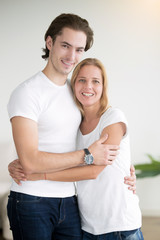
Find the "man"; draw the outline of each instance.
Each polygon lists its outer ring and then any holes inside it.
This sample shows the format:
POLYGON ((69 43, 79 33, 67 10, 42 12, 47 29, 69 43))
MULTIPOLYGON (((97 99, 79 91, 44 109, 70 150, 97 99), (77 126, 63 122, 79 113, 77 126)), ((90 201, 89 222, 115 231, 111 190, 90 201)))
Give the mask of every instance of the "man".
MULTIPOLYGON (((33 173, 40 172, 44 173, 44 179, 46 172, 51 172, 73 167, 84 163, 84 159, 85 153, 83 149, 79 151, 75 151, 76 137, 81 118, 79 111, 74 103, 70 87, 67 81, 67 76, 83 56, 84 51, 86 51, 92 46, 93 40, 93 33, 86 20, 74 14, 61 14, 50 25, 45 35, 46 48, 44 50, 43 58, 48 60, 46 66, 43 71, 38 73, 18 86, 12 94, 8 106, 8 111, 12 126, 13 136, 19 160, 26 173, 33 173)), ((55 239, 60 239, 64 240, 71 239, 76 240, 81 239, 81 234, 80 223, 77 204, 75 196, 75 188, 73 183, 44 181, 26 181, 20 186, 13 182, 8 204, 8 214, 14 239, 18 240, 21 239, 47 240, 52 238, 54 233, 55 239)), ((107 137, 105 136, 90 146, 89 151, 93 156, 94 160, 93 163, 97 165, 104 165, 109 164, 116 157, 118 146, 109 146, 103 144, 107 137)))

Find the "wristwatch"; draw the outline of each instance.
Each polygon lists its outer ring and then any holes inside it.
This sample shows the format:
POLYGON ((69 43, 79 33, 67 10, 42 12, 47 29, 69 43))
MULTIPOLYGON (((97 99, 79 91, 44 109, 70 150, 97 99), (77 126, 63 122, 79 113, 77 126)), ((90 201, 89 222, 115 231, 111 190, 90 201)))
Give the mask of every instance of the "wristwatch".
POLYGON ((85 148, 84 150, 85 154, 84 159, 85 164, 89 165, 93 164, 94 159, 92 154, 90 153, 88 149, 85 148))

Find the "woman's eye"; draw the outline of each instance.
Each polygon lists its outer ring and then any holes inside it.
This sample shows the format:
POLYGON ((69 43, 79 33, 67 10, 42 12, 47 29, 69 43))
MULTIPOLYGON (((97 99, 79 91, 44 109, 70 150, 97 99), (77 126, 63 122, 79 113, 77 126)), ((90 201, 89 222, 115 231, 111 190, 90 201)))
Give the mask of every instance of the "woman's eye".
POLYGON ((95 80, 93 81, 97 84, 101 83, 97 80, 95 80))

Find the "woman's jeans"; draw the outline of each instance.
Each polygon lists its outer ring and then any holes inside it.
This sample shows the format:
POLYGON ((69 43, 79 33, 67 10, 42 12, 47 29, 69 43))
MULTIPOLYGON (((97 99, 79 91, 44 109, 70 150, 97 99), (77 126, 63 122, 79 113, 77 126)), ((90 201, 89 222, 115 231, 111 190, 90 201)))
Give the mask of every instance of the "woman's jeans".
POLYGON ((93 235, 87 232, 83 231, 83 240, 144 240, 142 233, 140 229, 136 229, 136 230, 127 231, 113 232, 105 234, 99 235, 93 235))
POLYGON ((77 200, 76 196, 64 198, 58 198, 38 197, 21 193, 11 192, 9 198, 7 208, 8 212, 8 216, 10 223, 10 227, 13 234, 14 240, 58 240, 82 240, 82 233, 80 224, 80 220, 78 208, 77 200))

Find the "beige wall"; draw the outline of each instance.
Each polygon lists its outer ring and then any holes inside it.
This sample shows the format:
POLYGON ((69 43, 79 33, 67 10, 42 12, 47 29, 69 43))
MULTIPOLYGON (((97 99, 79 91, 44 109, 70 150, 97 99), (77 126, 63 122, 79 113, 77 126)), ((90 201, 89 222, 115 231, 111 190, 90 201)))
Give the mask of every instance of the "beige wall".
MULTIPOLYGON (((85 57, 96 57, 102 60, 107 70, 109 81, 109 93, 111 105, 121 108, 125 113, 128 119, 130 128, 132 158, 134 163, 147 161, 146 153, 151 153, 156 157, 160 156, 159 144, 160 142, 160 112, 159 108, 160 98, 160 6, 160 0, 83 0, 79 1, 71 0, 57 0, 59 1, 49 0, 26 1, 18 0, 0 0, 0 61, 0 123, 0 142, 11 140, 11 131, 7 113, 6 107, 11 91, 21 82, 44 67, 45 63, 41 58, 41 49, 44 45, 43 37, 47 27, 56 16, 63 12, 70 12, 78 14, 87 19, 94 30, 95 36, 94 46, 86 53, 85 57)), ((159 177, 152 179, 138 180, 137 185, 141 208, 144 214, 160 214, 160 208, 159 177)))

